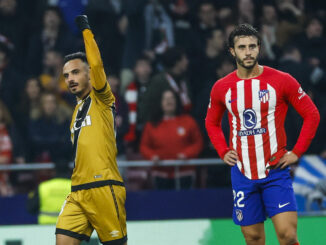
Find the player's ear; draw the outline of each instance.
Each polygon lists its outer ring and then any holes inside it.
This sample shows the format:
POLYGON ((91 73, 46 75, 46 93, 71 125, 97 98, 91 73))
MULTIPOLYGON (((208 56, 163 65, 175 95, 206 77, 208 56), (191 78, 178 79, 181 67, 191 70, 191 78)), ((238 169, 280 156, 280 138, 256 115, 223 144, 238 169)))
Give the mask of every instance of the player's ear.
POLYGON ((231 47, 230 46, 229 51, 234 58, 235 56, 235 52, 233 48, 231 47))

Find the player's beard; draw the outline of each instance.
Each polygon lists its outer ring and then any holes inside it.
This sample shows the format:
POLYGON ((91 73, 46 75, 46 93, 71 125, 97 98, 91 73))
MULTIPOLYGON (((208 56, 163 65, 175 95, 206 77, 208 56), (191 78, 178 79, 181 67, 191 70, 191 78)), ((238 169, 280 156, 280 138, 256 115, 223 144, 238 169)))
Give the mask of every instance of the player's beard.
POLYGON ((245 65, 245 59, 241 60, 238 56, 235 56, 235 57, 237 64, 238 64, 244 68, 249 70, 251 69, 257 64, 258 60, 258 56, 255 58, 251 58, 253 59, 253 63, 249 65, 245 65))

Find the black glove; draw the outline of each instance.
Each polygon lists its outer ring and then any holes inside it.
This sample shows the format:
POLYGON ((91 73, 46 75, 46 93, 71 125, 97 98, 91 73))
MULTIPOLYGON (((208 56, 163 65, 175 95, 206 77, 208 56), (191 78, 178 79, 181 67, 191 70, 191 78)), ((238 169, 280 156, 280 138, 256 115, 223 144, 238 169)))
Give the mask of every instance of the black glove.
POLYGON ((80 30, 83 31, 85 29, 91 29, 89 24, 88 21, 88 17, 85 15, 79 15, 75 18, 75 22, 80 30))

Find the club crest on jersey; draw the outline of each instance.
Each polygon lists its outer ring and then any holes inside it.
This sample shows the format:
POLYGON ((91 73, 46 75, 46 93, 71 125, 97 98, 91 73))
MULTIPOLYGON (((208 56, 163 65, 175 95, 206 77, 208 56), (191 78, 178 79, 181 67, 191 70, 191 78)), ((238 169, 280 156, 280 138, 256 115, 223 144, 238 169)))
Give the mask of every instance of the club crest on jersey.
POLYGON ((240 220, 240 223, 243 219, 243 215, 241 210, 240 209, 236 209, 236 216, 239 222, 240 220))
POLYGON ((270 98, 269 94, 269 90, 260 90, 259 93, 259 99, 262 103, 266 103, 269 99, 270 98))

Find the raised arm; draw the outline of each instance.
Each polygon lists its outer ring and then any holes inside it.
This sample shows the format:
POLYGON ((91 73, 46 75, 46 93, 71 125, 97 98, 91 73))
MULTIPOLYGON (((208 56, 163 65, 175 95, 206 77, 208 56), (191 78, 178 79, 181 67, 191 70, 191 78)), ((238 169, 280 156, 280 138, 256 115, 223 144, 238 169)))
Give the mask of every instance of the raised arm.
POLYGON ((84 41, 87 59, 88 62, 90 67, 90 71, 91 83, 94 89, 97 91, 105 90, 105 88, 110 85, 108 85, 107 80, 102 61, 99 49, 94 39, 94 36, 90 28, 90 26, 88 22, 88 19, 86 15, 79 15, 81 16, 77 16, 75 20, 77 25, 82 32, 84 41))

